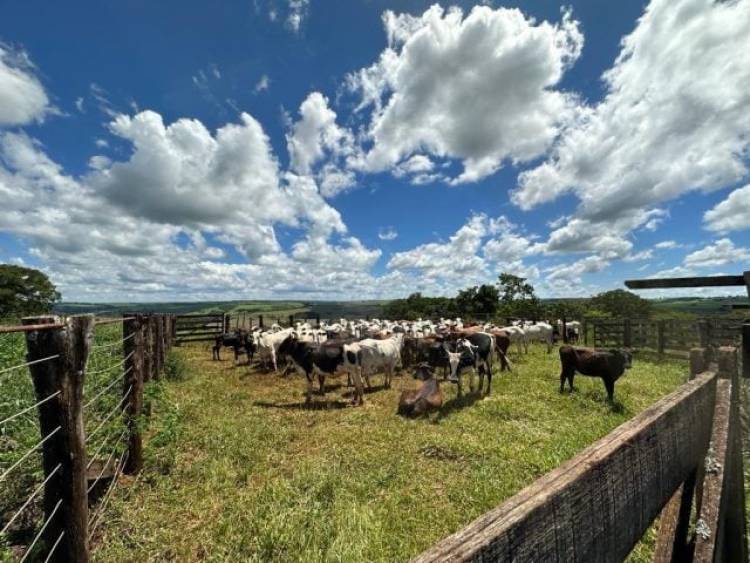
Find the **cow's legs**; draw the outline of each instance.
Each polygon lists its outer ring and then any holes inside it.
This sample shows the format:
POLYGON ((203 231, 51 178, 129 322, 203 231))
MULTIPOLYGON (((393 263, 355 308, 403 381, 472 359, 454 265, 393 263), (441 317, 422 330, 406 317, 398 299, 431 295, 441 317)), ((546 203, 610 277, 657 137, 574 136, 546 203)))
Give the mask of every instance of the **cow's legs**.
POLYGON ((213 360, 219 361, 220 359, 220 345, 217 344, 213 346, 212 352, 212 356, 213 360))
POLYGON ((307 386, 306 397, 306 403, 309 404, 312 402, 313 383, 312 374, 310 373, 306 373, 307 386))
POLYGON ((561 372, 560 379, 560 393, 564 392, 564 384, 567 379, 571 393, 573 390, 573 380, 575 372, 574 370, 570 370, 563 368, 561 372))
POLYGON ((320 389, 321 394, 325 394, 325 375, 322 373, 318 373, 318 378, 320 389))
POLYGON ((352 403, 355 404, 359 403, 361 406, 364 402, 364 389, 360 372, 356 368, 352 376, 355 389, 353 397, 352 403))
POLYGON ((608 397, 608 401, 611 403, 613 402, 614 388, 614 382, 608 379, 604 379, 604 383, 607 393, 608 397))

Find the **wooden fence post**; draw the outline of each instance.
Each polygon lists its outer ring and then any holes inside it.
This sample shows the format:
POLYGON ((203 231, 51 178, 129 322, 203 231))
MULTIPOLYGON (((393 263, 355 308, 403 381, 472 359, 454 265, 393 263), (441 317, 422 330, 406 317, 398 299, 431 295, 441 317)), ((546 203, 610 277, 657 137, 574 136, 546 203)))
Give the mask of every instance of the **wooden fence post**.
POLYGON ((657 321, 657 350, 658 354, 663 355, 665 350, 665 321, 662 319, 657 321))
POLYGON ((700 344, 700 347, 704 348, 708 348, 710 344, 709 330, 709 324, 707 320, 703 319, 698 321, 698 328, 700 344))
MULTIPOLYGON (((55 394, 55 399, 46 401, 38 407, 40 430, 43 439, 50 436, 42 445, 43 468, 45 476, 55 473, 46 483, 44 493, 44 505, 45 521, 50 520, 44 532, 45 545, 51 546, 63 535, 50 561, 85 563, 89 560, 88 529, 88 504, 86 470, 87 463, 82 408, 83 392, 86 364, 93 339, 94 316, 88 315, 68 318, 65 328, 30 332, 25 335, 29 362, 52 356, 57 358, 29 366, 37 400, 41 401, 55 394)), ((23 319, 23 324, 49 324, 49 317, 23 319)))
POLYGON ((231 318, 229 314, 225 313, 224 312, 223 321, 223 332, 227 334, 230 330, 230 322, 231 318))
POLYGON ((628 348, 632 347, 632 332, 631 321, 629 318, 625 318, 623 322, 623 347, 628 348))
POLYGON ((289 327, 294 327, 294 315, 289 314, 289 327))
POLYGON ((742 352, 743 378, 750 378, 750 320, 746 320, 743 324, 742 329, 742 352))
POLYGON ((746 527, 744 512, 744 494, 739 409, 739 386, 736 348, 730 347, 721 347, 718 352, 718 377, 715 407, 710 448, 705 463, 705 476, 703 484, 703 498, 698 504, 698 519, 696 525, 696 543, 694 562, 734 561, 747 562, 746 527))
POLYGON ((125 364, 126 374, 123 391, 131 390, 127 400, 127 407, 125 413, 125 419, 129 435, 129 440, 127 460, 123 470, 125 474, 134 475, 140 472, 143 466, 143 449, 141 431, 141 419, 143 408, 144 379, 143 375, 144 361, 144 328, 143 315, 138 315, 123 323, 124 353, 126 359, 125 364))
MULTIPOLYGON (((699 483, 698 497, 700 499, 703 479, 703 467, 697 467, 688 477, 661 511, 659 519, 659 526, 653 559, 654 563, 678 563, 689 559, 688 535, 693 498, 696 493, 696 483, 699 483)), ((693 380, 701 373, 705 371, 705 350, 701 348, 693 348, 690 352, 690 367, 689 380, 693 380)))
POLYGON ((264 319, 262 314, 260 314, 259 317, 259 326, 262 330, 264 327, 264 319))
POLYGON ((152 341, 151 334, 152 330, 151 319, 151 315, 144 315, 142 320, 143 336, 143 375, 144 383, 151 381, 152 369, 152 358, 151 349, 152 341))

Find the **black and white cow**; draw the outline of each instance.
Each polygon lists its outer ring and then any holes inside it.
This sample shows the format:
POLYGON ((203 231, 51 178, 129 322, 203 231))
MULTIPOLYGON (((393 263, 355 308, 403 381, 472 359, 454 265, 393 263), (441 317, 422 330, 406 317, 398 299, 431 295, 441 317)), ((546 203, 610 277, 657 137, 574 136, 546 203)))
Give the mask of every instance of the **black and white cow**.
POLYGON ((305 375, 307 382, 306 402, 310 403, 312 399, 313 376, 317 375, 320 386, 321 394, 325 395, 325 375, 333 375, 343 363, 343 349, 342 345, 330 342, 320 344, 300 341, 295 335, 290 335, 280 343, 278 351, 278 358, 289 360, 297 371, 305 375))
POLYGON ((479 385, 477 389, 480 393, 484 392, 484 376, 486 372, 488 382, 486 394, 490 394, 492 377, 492 353, 495 346, 494 337, 490 334, 482 332, 464 332, 456 334, 456 352, 460 354, 460 360, 456 373, 452 375, 452 380, 458 384, 458 396, 462 394, 461 375, 462 369, 471 368, 472 374, 469 386, 472 390, 473 374, 478 371, 479 375, 479 385))
POLYGON ((245 353, 248 360, 248 366, 252 363, 253 356, 256 348, 253 338, 246 332, 240 329, 235 332, 223 334, 216 337, 214 345, 212 348, 212 356, 213 360, 220 361, 220 351, 222 347, 228 347, 233 349, 235 363, 237 363, 240 354, 245 353))

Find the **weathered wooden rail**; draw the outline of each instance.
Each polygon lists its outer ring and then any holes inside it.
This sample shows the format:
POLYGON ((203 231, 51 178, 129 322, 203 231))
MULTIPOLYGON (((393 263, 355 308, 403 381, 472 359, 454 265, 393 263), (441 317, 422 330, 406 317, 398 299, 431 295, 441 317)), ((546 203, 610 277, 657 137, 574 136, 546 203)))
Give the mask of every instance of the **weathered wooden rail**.
POLYGON ((182 343, 212 341, 218 336, 229 331, 229 316, 224 313, 208 313, 206 314, 188 314, 178 315, 174 317, 174 333, 176 345, 181 345, 182 343))
MULTIPOLYGON (((663 522, 657 547, 657 561, 746 561, 743 475, 739 439, 738 374, 735 348, 721 348, 719 367, 698 374, 695 378, 499 506, 413 559, 414 563, 472 561, 581 561, 616 562, 623 561, 663 509, 663 522), (688 522, 694 497, 697 517, 695 538, 687 538, 688 522)), ((704 354, 701 349, 693 363, 693 371, 704 369, 704 354)))

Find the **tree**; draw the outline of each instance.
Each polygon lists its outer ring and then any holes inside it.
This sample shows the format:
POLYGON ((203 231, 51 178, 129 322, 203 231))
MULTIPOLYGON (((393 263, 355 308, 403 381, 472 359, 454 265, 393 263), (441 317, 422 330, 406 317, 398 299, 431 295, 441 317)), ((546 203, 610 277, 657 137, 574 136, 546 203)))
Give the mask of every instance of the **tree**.
POLYGON ((543 317, 545 312, 544 307, 536 296, 533 285, 527 282, 526 279, 509 273, 504 272, 499 275, 498 289, 501 295, 500 299, 502 306, 502 311, 505 316, 529 319, 539 319, 543 317))
POLYGON ((652 306, 650 302, 631 292, 619 289, 601 293, 592 298, 590 303, 592 308, 603 312, 613 317, 620 317, 639 318, 650 317, 652 306))
POLYGON ((484 285, 471 287, 460 291, 455 299, 456 306, 460 315, 468 317, 481 317, 483 321, 496 314, 499 306, 499 292, 497 288, 491 285, 483 284, 484 285))
POLYGON ((41 314, 50 312, 53 304, 60 300, 60 294, 52 283, 43 272, 30 268, 7 264, 0 264, 0 317, 16 317, 41 314))

